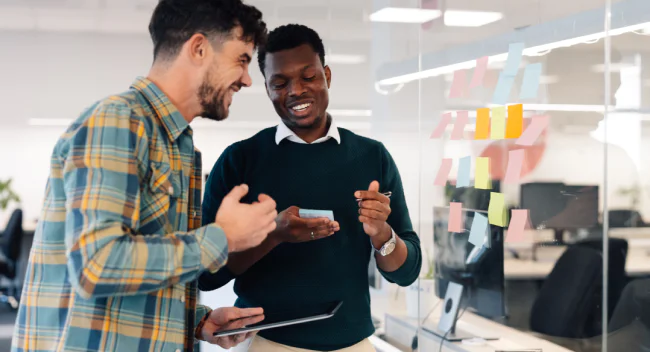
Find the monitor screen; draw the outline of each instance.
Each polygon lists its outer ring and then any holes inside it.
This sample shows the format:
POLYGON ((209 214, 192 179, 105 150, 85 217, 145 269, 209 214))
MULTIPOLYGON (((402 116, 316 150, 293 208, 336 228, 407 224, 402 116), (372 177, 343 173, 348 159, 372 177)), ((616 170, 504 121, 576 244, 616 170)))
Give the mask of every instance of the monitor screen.
POLYGON ((598 225, 599 189, 598 185, 566 185, 562 183, 531 183, 521 185, 520 204, 521 209, 529 209, 531 225, 536 228, 567 229, 589 229, 598 225))
MULTIPOLYGON (((462 306, 470 308, 480 315, 490 318, 505 317, 504 286, 504 257, 503 228, 496 226, 489 225, 489 236, 487 236, 485 245, 478 247, 468 242, 474 211, 463 210, 463 233, 452 233, 448 231, 448 223, 449 209, 445 207, 435 207, 434 212, 434 248, 436 287, 437 297, 444 298, 449 281, 464 285, 462 306)), ((487 212, 479 211, 483 215, 487 216, 487 212)))

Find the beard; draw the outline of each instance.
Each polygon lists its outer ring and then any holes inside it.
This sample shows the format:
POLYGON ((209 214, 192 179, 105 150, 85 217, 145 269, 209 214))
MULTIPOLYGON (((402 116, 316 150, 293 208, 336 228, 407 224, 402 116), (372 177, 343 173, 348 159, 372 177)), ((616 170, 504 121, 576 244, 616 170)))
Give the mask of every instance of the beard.
POLYGON ((211 72, 207 73, 198 91, 198 98, 202 108, 201 117, 217 121, 222 121, 228 117, 228 108, 224 102, 226 94, 229 89, 217 88, 209 83, 213 81, 211 72))

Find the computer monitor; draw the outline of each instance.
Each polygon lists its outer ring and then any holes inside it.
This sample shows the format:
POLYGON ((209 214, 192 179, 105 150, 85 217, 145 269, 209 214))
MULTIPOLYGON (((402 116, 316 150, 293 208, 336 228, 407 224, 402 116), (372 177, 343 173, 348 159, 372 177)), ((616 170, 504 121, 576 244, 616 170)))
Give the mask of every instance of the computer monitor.
POLYGON ((530 183, 521 185, 520 200, 520 208, 529 210, 531 225, 535 228, 545 228, 563 230, 588 229, 593 228, 598 225, 599 194, 599 187, 595 185, 567 185, 563 183, 530 183))
MULTIPOLYGON (((476 246, 468 242, 475 211, 466 209, 462 210, 463 232, 459 233, 448 232, 449 207, 435 207, 434 212, 434 247, 436 290, 436 295, 444 299, 450 281, 463 286, 463 292, 460 306, 472 310, 477 314, 489 318, 496 318, 505 316, 504 284, 504 232, 502 227, 488 225, 488 234, 484 246, 476 246)), ((482 211, 476 211, 486 216, 488 212, 482 211)))
POLYGON ((445 193, 450 202, 458 202, 462 203, 464 208, 474 209, 486 211, 488 210, 490 197, 491 192, 500 192, 500 181, 496 180, 492 180, 491 185, 491 189, 487 190, 474 188, 475 187, 462 187, 458 188, 454 185, 448 183, 445 188, 445 193))

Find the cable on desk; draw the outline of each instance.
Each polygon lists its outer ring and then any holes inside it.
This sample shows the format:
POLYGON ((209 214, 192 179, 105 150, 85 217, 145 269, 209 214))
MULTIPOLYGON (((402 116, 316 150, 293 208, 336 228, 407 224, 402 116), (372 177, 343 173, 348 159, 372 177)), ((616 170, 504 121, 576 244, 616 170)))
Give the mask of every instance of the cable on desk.
MULTIPOLYGON (((451 327, 445 334, 441 340, 440 343, 438 352, 441 352, 444 342, 451 331, 451 327)), ((456 320, 457 321, 461 319, 467 308, 466 306, 456 320)), ((454 324, 455 326, 455 323, 454 324)))

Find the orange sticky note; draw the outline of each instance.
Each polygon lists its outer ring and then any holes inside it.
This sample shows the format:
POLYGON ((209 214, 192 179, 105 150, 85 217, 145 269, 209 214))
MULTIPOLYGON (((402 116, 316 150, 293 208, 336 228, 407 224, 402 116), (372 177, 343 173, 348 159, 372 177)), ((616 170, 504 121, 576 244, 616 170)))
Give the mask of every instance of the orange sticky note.
POLYGON ((523 129, 523 106, 524 105, 520 104, 508 106, 508 114, 505 139, 511 139, 518 138, 522 135, 523 129))
POLYGON ((475 140, 485 140, 489 138, 490 124, 490 108, 481 108, 477 109, 477 113, 475 135, 475 140))
POLYGON ((448 220, 448 231, 458 233, 463 232, 463 227, 461 222, 462 212, 462 203, 452 202, 450 205, 450 210, 448 220))
POLYGON ((522 242, 524 235, 524 231, 528 222, 529 213, 529 209, 516 209, 512 211, 512 218, 509 225, 506 239, 505 243, 518 242, 522 242))

